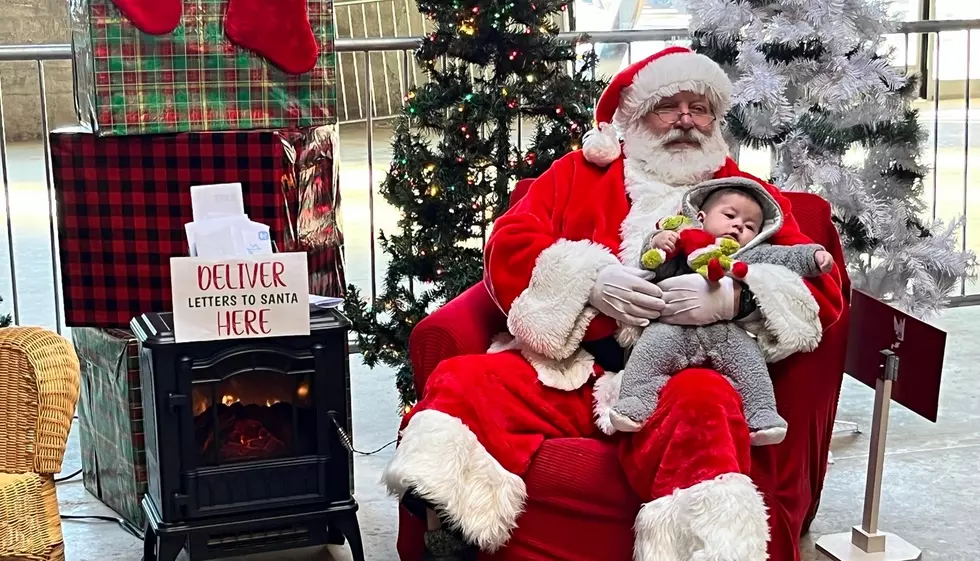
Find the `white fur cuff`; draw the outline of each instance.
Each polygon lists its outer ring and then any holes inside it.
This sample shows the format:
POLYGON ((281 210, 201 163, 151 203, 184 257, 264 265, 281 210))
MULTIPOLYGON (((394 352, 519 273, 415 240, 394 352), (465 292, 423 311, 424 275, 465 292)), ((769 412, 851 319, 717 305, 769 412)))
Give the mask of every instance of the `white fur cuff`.
POLYGON ((492 343, 487 352, 490 354, 517 350, 535 370, 538 379, 544 386, 566 391, 573 391, 582 387, 591 378, 594 371, 594 356, 580 348, 572 357, 563 361, 550 359, 526 349, 522 348, 518 340, 508 333, 504 333, 494 337, 492 343))
POLYGON ((740 322, 745 329, 756 336, 767 362, 777 362, 797 352, 809 352, 817 347, 822 337, 822 328, 819 317, 819 306, 801 277, 782 265, 764 264, 751 264, 744 280, 754 294, 761 316, 758 320, 740 322))
POLYGON ((727 473, 643 505, 637 517, 635 531, 634 561, 657 561, 665 559, 696 559, 708 561, 763 561, 767 559, 767 543, 770 537, 766 509, 763 499, 747 475, 736 473, 727 473))
POLYGON ((575 241, 561 239, 540 253, 533 268, 528 286, 513 302, 507 318, 508 329, 519 341, 522 347, 547 358, 562 361, 570 357, 577 351, 589 324, 599 312, 586 304, 600 270, 606 266, 619 263, 616 257, 603 246, 587 240, 575 241))
POLYGON ((610 414, 612 408, 618 400, 621 388, 622 378, 622 372, 611 373, 607 372, 596 381, 593 388, 593 408, 596 425, 604 434, 610 435, 614 434, 616 430, 611 421, 610 414))
POLYGON ((465 538, 485 551, 493 552, 507 542, 527 497, 525 484, 520 477, 507 471, 490 455, 473 434, 459 419, 438 411, 426 410, 415 414, 402 433, 400 442, 393 458, 384 471, 383 482, 391 492, 400 496, 412 488, 418 495, 440 506, 448 517, 452 525, 459 528, 465 538))

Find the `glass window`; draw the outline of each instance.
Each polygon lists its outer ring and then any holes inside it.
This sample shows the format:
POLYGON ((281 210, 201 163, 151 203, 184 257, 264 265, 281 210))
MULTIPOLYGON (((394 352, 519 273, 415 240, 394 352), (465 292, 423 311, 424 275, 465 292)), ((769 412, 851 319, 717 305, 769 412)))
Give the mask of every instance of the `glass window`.
MULTIPOLYGON (((896 34, 886 37, 885 44, 885 49, 894 49, 892 56, 895 64, 913 67, 919 62, 919 53, 920 35, 912 35, 896 34)), ((900 20, 907 22, 920 20, 921 4, 923 0, 895 0, 889 7, 889 13, 900 20)))
MULTIPOLYGON (((938 74, 940 80, 965 80, 967 76, 967 62, 969 58, 969 76, 972 81, 980 78, 980 34, 974 33, 970 39, 969 52, 969 57, 967 53, 967 31, 947 31, 938 33, 939 41, 939 55, 938 74)), ((940 20, 975 19, 980 18, 980 2, 965 2, 961 0, 935 0, 934 11, 931 19, 940 20)), ((936 78, 934 73, 931 78, 936 78)))
POLYGON ((212 364, 202 376, 193 383, 194 429, 200 465, 214 465, 230 462, 268 459, 294 455, 308 455, 316 452, 316 412, 313 397, 313 359, 291 361, 275 353, 236 353, 212 364))

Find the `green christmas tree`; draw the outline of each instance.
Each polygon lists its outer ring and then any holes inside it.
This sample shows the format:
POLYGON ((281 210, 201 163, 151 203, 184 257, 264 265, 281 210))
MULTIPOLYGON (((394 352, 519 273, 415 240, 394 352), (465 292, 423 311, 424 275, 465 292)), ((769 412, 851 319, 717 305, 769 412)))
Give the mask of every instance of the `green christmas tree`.
MULTIPOLYGON (((12 315, 9 313, 0 315, 0 328, 5 327, 12 325, 13 321, 12 315)), ((3 302, 3 298, 0 296, 0 302, 3 302)))
POLYGON ((379 233, 379 244, 392 258, 373 308, 353 285, 349 287, 344 311, 352 321, 364 361, 370 368, 381 362, 396 368, 396 384, 406 411, 416 400, 408 351, 409 334, 423 317, 482 279, 482 247, 494 219, 507 208, 509 194, 518 179, 538 176, 557 159, 580 146, 582 135, 591 127, 595 102, 606 83, 594 79, 595 55, 576 56, 575 45, 558 38, 559 25, 568 0, 445 0, 419 3, 419 10, 433 21, 434 31, 424 39, 415 56, 430 80, 409 92, 393 138, 393 159, 380 193, 403 213, 396 233, 379 233), (519 149, 515 132, 519 119, 534 130, 519 149))

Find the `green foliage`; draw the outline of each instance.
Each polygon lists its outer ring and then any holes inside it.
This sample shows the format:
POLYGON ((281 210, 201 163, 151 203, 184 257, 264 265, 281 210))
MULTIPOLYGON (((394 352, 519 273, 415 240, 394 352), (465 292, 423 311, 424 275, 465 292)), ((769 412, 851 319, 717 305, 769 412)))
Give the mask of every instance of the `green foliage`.
POLYGON ((811 39, 790 45, 776 41, 764 43, 760 46, 760 50, 769 62, 796 63, 807 60, 812 61, 817 61, 827 53, 824 46, 819 40, 811 39))
POLYGON ((717 35, 701 31, 694 31, 692 35, 691 48, 696 51, 707 56, 722 66, 730 65, 734 65, 736 61, 738 53, 738 47, 737 43, 717 35))
POLYGON ((411 406, 416 400, 407 343, 413 328, 430 312, 482 279, 482 247, 493 220, 506 209, 510 191, 517 179, 538 176, 557 159, 580 146, 582 136, 591 126, 595 102, 606 83, 592 79, 596 61, 592 53, 579 61, 573 45, 558 40, 555 22, 566 8, 566 1, 459 0, 418 2, 420 11, 434 22, 435 28, 414 54, 430 80, 409 92, 394 132, 392 164, 380 190, 385 199, 401 212, 397 232, 379 234, 379 245, 391 258, 374 306, 353 286, 349 287, 344 310, 352 321, 365 363, 371 367, 380 363, 394 367, 403 406, 411 406), (516 124, 534 122, 533 133, 524 128, 524 147, 516 146, 516 124))
MULTIPOLYGON (((13 324, 13 319, 10 313, 0 315, 0 328, 9 326, 13 324)), ((0 302, 3 302, 3 298, 0 296, 0 302)))

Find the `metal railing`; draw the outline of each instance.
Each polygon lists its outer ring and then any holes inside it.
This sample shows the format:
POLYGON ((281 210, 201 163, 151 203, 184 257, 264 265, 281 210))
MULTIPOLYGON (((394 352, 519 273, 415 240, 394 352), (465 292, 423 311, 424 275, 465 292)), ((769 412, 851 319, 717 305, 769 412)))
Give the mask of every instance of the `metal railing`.
MULTIPOLYGON (((920 109, 931 111, 932 115, 929 125, 931 156, 923 158, 935 171, 929 181, 929 202, 934 216, 947 217, 969 214, 969 188, 980 187, 980 181, 971 172, 971 142, 977 143, 977 135, 971 135, 970 127, 975 126, 970 97, 979 90, 971 84, 974 74, 970 67, 976 58, 970 55, 972 30, 980 30, 980 20, 922 21, 905 23, 899 30, 906 66, 924 76, 921 93, 923 100, 920 109), (953 60, 948 42, 949 35, 964 34, 967 47, 965 56, 966 66, 961 80, 944 79, 942 73, 953 60), (963 96, 949 96, 950 89, 963 81, 963 96), (953 172, 948 162, 962 162, 962 177, 953 172), (949 150, 957 138, 962 140, 962 154, 949 150), (962 190, 953 191, 951 173, 962 190), (951 198, 960 204, 948 204, 951 198)), ((366 208, 351 209, 352 197, 345 195, 345 237, 348 241, 362 239, 365 251, 347 249, 349 279, 360 286, 365 293, 375 293, 380 269, 375 251, 379 205, 389 215, 397 211, 375 201, 374 192, 380 178, 376 168, 376 122, 379 109, 375 96, 372 65, 366 63, 374 52, 398 57, 398 81, 384 83, 387 89, 397 83, 398 100, 418 80, 417 75, 410 80, 413 69, 412 53, 420 41, 420 37, 382 37, 372 39, 341 37, 336 40, 336 51, 361 62, 364 76, 352 85, 365 99, 363 118, 340 118, 366 144, 363 153, 342 154, 340 170, 343 188, 366 196, 366 208), (360 277, 350 273, 352 266, 370 270, 360 277), (358 263, 356 255, 370 255, 369 263, 358 263), (349 178, 364 174, 363 184, 349 178)), ((49 261, 54 280, 54 328, 62 332, 62 320, 54 200, 48 139, 48 111, 44 75, 45 62, 71 60, 70 45, 0 46, 0 63, 12 61, 34 63, 38 76, 45 178, 48 209, 49 261)), ((589 32, 586 48, 600 49, 606 46, 625 45, 625 54, 612 54, 626 59, 611 61, 615 68, 666 45, 688 43, 687 29, 662 29, 600 32, 589 32)), ((12 218, 10 164, 4 130, 2 81, 0 73, 0 169, 2 173, 9 265, 15 321, 19 322, 22 314, 14 246, 14 231, 12 218)), ((980 301, 979 287, 972 287, 969 296, 964 282, 956 305, 980 301)), ((969 228, 961 241, 964 248, 980 249, 980 237, 975 243, 968 240, 969 228)), ((765 154, 750 154, 759 167, 769 160, 765 154)), ((582 33, 562 33, 562 37, 569 40, 581 37, 582 33)), ((752 172, 766 176, 768 169, 752 168, 752 172)), ((345 4, 351 8, 369 3, 356 1, 345 4)), ((345 131, 339 148, 343 151, 348 137, 345 131)), ((393 6, 406 0, 391 0, 393 6)), ((355 137, 351 146, 362 142, 355 137)), ((341 88, 352 86, 341 81, 341 88)), ((748 151, 739 154, 744 160, 748 151)))
MULTIPOLYGON (((340 89, 338 100, 338 113, 344 122, 364 121, 366 117, 365 106, 370 101, 373 115, 376 119, 396 116, 401 106, 401 93, 418 84, 422 72, 403 51, 400 58, 398 50, 381 49, 370 52, 362 62, 354 51, 339 51, 337 57, 337 72, 340 89), (366 97, 361 82, 369 70, 378 83, 373 96, 366 97)), ((402 38, 411 38, 425 35, 432 30, 431 22, 418 11, 415 0, 341 0, 335 4, 335 18, 336 36, 343 39, 402 38)))

